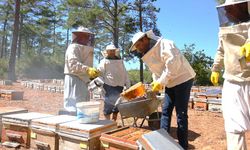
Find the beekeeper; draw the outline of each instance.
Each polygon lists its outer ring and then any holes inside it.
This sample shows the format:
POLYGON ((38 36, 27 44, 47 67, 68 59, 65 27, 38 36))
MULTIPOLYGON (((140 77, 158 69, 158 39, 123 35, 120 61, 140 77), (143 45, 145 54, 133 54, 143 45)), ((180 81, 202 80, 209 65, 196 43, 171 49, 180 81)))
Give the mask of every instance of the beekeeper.
POLYGON ((211 81, 214 85, 218 85, 218 79, 221 73, 221 70, 224 69, 223 78, 225 79, 223 84, 222 95, 222 106, 225 128, 227 139, 227 146, 229 150, 241 150, 246 149, 245 132, 250 130, 250 70, 248 65, 250 58, 249 28, 250 26, 249 19, 250 1, 246 0, 227 0, 224 4, 217 7, 219 18, 220 26, 219 35, 219 43, 217 51, 212 68, 211 81))
POLYGON ((78 102, 89 101, 89 94, 87 86, 87 84, 90 80, 90 79, 94 78, 98 76, 98 72, 95 68, 91 67, 93 66, 94 34, 88 29, 83 27, 79 27, 77 30, 72 32, 72 42, 68 47, 65 56, 65 63, 64 72, 65 76, 64 85, 64 107, 67 111, 72 112, 76 112, 76 105, 78 102))
POLYGON ((98 69, 101 73, 101 78, 103 79, 104 83, 103 87, 105 91, 105 96, 104 107, 103 111, 105 118, 110 120, 111 115, 112 113, 112 120, 116 120, 117 118, 118 110, 115 104, 123 90, 129 87, 130 87, 130 81, 128 76, 128 72, 127 72, 123 61, 120 56, 120 52, 118 48, 114 47, 116 46, 112 44, 111 45, 107 45, 105 50, 102 53, 104 57, 100 62, 98 69))
POLYGON ((157 36, 151 30, 146 32, 139 32, 134 35, 132 39, 132 45, 130 49, 131 52, 137 51, 137 52, 142 54, 141 58, 143 61, 149 68, 153 75, 152 91, 158 91, 165 86, 165 95, 164 103, 162 108, 161 127, 165 129, 169 132, 170 130, 172 112, 175 106, 177 117, 177 126, 178 124, 177 134, 179 143, 184 149, 188 149, 188 103, 191 89, 195 75, 194 71, 188 62, 177 47, 174 44, 174 42, 157 36))

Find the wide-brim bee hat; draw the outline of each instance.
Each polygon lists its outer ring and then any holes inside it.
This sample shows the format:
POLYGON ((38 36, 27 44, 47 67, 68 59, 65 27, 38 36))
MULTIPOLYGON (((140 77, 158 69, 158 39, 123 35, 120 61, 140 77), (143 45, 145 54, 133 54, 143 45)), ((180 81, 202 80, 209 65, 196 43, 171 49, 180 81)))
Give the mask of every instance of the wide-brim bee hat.
POLYGON ((107 57, 108 53, 107 55, 107 51, 114 50, 116 54, 117 57, 120 57, 120 52, 119 47, 118 49, 115 45, 111 44, 109 45, 107 45, 105 49, 102 51, 101 52, 104 57, 107 57))

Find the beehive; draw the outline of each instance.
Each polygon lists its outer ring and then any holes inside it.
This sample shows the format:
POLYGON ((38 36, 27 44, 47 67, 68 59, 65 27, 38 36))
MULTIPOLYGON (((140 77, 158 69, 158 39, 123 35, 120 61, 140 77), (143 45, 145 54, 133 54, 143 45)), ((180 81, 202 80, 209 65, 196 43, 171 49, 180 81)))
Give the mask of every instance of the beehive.
POLYGON ((18 143, 19 146, 24 146, 22 147, 29 148, 30 146, 30 124, 33 119, 48 117, 49 117, 53 115, 39 113, 35 112, 30 112, 26 113, 20 113, 16 114, 4 115, 2 117, 3 128, 2 133, 2 139, 3 145, 10 146, 9 144, 18 143))
POLYGON ((72 121, 77 120, 76 116, 64 115, 58 115, 56 116, 48 117, 37 119, 32 120, 31 125, 31 132, 30 147, 36 149, 43 149, 58 150, 59 148, 59 138, 57 133, 57 129, 59 125, 59 124, 72 121))
POLYGON ((114 149, 118 150, 117 149, 135 150, 139 149, 139 147, 136 143, 136 142, 143 134, 151 132, 151 130, 141 128, 129 127, 123 127, 125 128, 120 128, 109 132, 103 133, 100 138, 101 142, 101 149, 108 150, 114 149))

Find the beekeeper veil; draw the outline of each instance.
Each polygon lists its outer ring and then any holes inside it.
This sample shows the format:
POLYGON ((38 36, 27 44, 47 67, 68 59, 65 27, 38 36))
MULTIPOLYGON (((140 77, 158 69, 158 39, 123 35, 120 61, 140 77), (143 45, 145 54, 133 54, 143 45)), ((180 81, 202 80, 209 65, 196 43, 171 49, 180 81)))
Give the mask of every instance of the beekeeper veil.
POLYGON ((94 45, 95 36, 94 33, 93 33, 87 28, 80 26, 77 30, 72 32, 72 42, 75 43, 80 44, 86 46, 93 47, 94 45))
POLYGON ((115 51, 115 55, 119 58, 120 58, 120 52, 119 48, 116 48, 116 46, 112 44, 108 45, 105 47, 107 48, 102 51, 101 52, 104 58, 105 57, 106 58, 108 56, 107 51, 114 50, 115 51))
POLYGON ((153 30, 148 30, 150 31, 143 32, 139 32, 134 35, 132 39, 132 45, 129 50, 131 52, 136 50, 135 46, 136 42, 143 38, 144 36, 148 36, 147 37, 156 41, 161 37, 155 35, 153 32, 153 30))
POLYGON ((224 4, 217 6, 218 17, 219 19, 220 27, 223 27, 235 25, 240 23, 247 22, 250 20, 250 1, 248 0, 226 0, 224 4))

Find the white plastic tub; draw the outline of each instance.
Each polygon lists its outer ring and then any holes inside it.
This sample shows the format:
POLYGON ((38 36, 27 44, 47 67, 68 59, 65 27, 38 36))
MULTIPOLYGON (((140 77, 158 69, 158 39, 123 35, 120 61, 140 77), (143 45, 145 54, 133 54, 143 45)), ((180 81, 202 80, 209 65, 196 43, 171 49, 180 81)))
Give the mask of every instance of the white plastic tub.
POLYGON ((77 106, 77 118, 80 123, 95 123, 99 121, 100 107, 100 102, 94 101, 89 101, 87 102, 83 102, 77 103, 76 108, 77 106))

